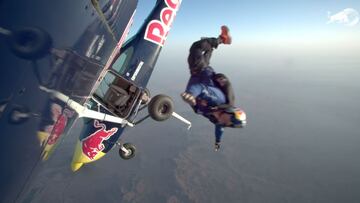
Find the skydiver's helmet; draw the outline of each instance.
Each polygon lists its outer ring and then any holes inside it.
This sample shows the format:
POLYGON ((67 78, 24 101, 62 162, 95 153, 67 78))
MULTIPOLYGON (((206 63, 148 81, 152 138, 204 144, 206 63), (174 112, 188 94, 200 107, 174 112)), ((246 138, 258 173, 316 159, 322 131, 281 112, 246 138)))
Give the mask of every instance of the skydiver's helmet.
POLYGON ((242 109, 234 107, 230 107, 226 109, 225 108, 225 112, 231 114, 231 120, 232 124, 228 127, 238 128, 241 128, 245 126, 246 124, 246 114, 242 109))

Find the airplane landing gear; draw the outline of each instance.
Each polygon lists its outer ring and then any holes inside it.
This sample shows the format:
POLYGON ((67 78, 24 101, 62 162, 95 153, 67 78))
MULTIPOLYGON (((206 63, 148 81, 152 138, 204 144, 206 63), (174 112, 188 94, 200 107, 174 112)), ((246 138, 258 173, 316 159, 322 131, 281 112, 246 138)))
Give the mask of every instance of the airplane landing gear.
MULTIPOLYGON (((39 113, 31 112, 27 107, 18 105, 15 105, 15 107, 13 107, 9 113, 8 118, 8 122, 11 124, 16 124, 16 125, 25 123, 27 121, 31 118, 40 118, 41 116, 39 113)), ((6 107, 1 107, 1 102, 0 104, 0 116, 1 114, 1 108, 5 108, 6 107)))
POLYGON ((19 124, 23 123, 28 120, 31 117, 31 113, 26 107, 20 106, 12 109, 9 115, 8 119, 9 123, 15 124, 19 124))
POLYGON ((131 159, 131 158, 135 157, 135 153, 136 149, 134 145, 130 143, 126 143, 124 144, 120 144, 119 154, 122 159, 127 160, 131 159))
POLYGON ((150 101, 150 92, 149 90, 145 88, 144 90, 144 94, 143 92, 141 99, 141 104, 144 105, 148 104, 150 101))
POLYGON ((43 57, 49 53, 52 46, 52 40, 49 34, 41 29, 33 27, 27 27, 19 30, 9 31, 9 41, 8 41, 10 48, 15 55, 21 58, 31 60, 35 60, 39 59, 43 57))
POLYGON ((151 118, 152 118, 157 121, 163 121, 167 119, 172 115, 174 108, 174 104, 172 100, 169 96, 163 95, 159 94, 161 95, 156 95, 155 97, 150 100, 148 107, 148 112, 151 118))

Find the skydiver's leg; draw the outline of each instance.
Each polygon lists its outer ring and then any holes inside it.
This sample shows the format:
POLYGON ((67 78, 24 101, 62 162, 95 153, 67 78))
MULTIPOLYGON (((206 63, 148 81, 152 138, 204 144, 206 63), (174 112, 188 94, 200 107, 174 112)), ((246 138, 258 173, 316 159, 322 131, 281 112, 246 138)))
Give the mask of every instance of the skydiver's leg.
POLYGON ((215 151, 218 151, 220 147, 221 138, 223 134, 224 130, 224 128, 220 125, 215 125, 215 151))
POLYGON ((227 26, 222 26, 221 29, 221 33, 218 38, 211 37, 213 38, 203 38, 200 40, 193 43, 190 49, 190 52, 188 57, 188 61, 189 67, 191 74, 195 74, 202 71, 205 67, 209 66, 212 53, 213 49, 218 47, 218 45, 222 43, 225 44, 231 44, 231 37, 229 33, 229 30, 227 26))
POLYGON ((190 49, 190 52, 188 58, 188 62, 190 71, 192 74, 195 73, 201 72, 205 67, 209 66, 212 53, 213 49, 218 47, 219 43, 220 43, 219 38, 205 38, 200 40, 193 43, 190 49))
POLYGON ((190 49, 190 53, 188 57, 188 62, 191 76, 187 85, 186 92, 182 93, 181 95, 184 100, 192 106, 195 106, 196 102, 196 97, 201 93, 204 86, 214 87, 213 77, 215 73, 213 69, 209 65, 213 49, 217 47, 220 43, 227 44, 231 44, 231 38, 229 34, 229 29, 225 26, 221 26, 221 33, 218 38, 204 38, 200 40, 193 43, 190 49))

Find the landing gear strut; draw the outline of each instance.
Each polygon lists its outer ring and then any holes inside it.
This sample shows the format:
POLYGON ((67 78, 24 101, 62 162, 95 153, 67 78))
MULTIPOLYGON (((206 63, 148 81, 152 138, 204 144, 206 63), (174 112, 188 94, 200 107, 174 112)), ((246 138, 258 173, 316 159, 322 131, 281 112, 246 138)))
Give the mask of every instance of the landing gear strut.
POLYGON ((21 124, 28 120, 31 116, 31 112, 26 107, 20 106, 12 109, 9 115, 8 119, 9 123, 14 124, 21 124))

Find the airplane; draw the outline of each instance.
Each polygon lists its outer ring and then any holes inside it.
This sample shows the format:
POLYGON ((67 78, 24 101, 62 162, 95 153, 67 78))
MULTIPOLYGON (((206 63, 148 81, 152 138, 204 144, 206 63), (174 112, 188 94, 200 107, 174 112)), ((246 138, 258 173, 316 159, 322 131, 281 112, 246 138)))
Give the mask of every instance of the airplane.
POLYGON ((163 121, 173 116, 191 127, 191 122, 174 112, 174 104, 170 97, 160 94, 151 98, 150 92, 146 87, 180 5, 181 0, 157 0, 154 7, 136 34, 124 43, 133 21, 137 4, 136 0, 80 1, 75 2, 67 0, 46 5, 38 1, 16 5, 15 1, 2 2, 12 18, 5 23, 0 21, 0 34, 7 45, 0 48, 2 65, 16 67, 0 79, 2 83, 9 84, 1 89, 0 100, 0 134, 13 134, 13 137, 1 136, 1 141, 9 145, 1 149, 1 160, 7 166, 2 168, 0 193, 5 194, 1 199, 11 201, 17 199, 22 190, 18 185, 25 185, 34 168, 39 164, 39 160, 46 161, 54 152, 63 139, 70 133, 73 126, 81 122, 84 126, 76 144, 71 164, 71 170, 77 171, 85 164, 93 162, 103 157, 115 146, 119 146, 119 155, 124 159, 134 158, 136 147, 132 144, 118 142, 125 127, 134 127, 150 117, 157 121, 163 121), (22 9, 30 8, 37 13, 31 20, 22 9), (149 114, 137 120, 137 114, 147 108, 149 114), (57 8, 71 8, 68 12, 57 11, 57 8), (18 27, 14 28, 5 28, 10 22, 18 27), (64 23, 64 18, 71 18, 72 21, 64 23), (47 14, 52 16, 46 19, 40 17, 47 14), (11 154, 11 161, 3 154, 11 154), (19 25, 37 25, 35 26, 18 26, 19 25), (70 34, 65 35, 59 31, 70 34), (18 13, 17 18, 13 17, 18 13), (53 13, 49 14, 50 9, 53 13))
MULTIPOLYGON (((157 121, 163 121, 172 116, 188 124, 190 129, 191 123, 173 111, 174 105, 170 97, 163 95, 158 95, 150 99, 150 94, 146 87, 161 49, 165 41, 176 13, 180 5, 180 1, 176 3, 169 0, 158 1, 155 7, 136 35, 123 45, 111 64, 103 70, 95 84, 90 92, 90 96, 83 102, 74 99, 70 96, 65 95, 61 91, 49 89, 41 86, 42 90, 53 95, 57 99, 64 103, 63 112, 56 122, 63 128, 67 127, 59 121, 68 116, 69 112, 65 110, 75 111, 79 117, 91 119, 87 121, 77 143, 71 167, 72 171, 77 171, 83 164, 92 162, 99 159, 105 155, 115 144, 119 145, 119 153, 122 158, 127 160, 134 157, 136 148, 130 143, 121 143, 117 142, 123 131, 126 126, 133 127, 150 117, 157 121), (140 120, 135 120, 137 113, 147 107, 148 109, 148 115, 140 120)), ((57 136, 61 133, 56 133, 57 125, 55 125, 49 136, 47 145, 54 143, 51 138, 53 135, 57 136)))

